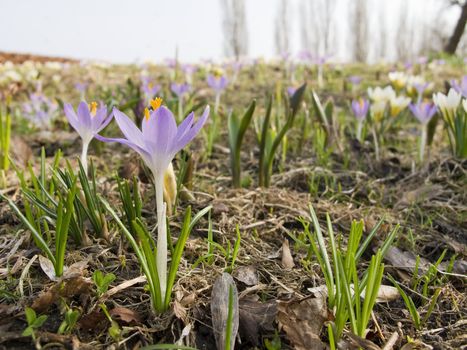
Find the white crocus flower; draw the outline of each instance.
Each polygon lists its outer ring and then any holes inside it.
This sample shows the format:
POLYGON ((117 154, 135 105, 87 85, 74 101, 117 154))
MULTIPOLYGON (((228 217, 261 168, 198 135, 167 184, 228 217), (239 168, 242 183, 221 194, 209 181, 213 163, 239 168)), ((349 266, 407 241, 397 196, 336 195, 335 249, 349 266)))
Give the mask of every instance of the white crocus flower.
POLYGON ((382 119, 385 109, 387 104, 386 101, 380 101, 382 100, 372 103, 370 108, 371 114, 374 120, 378 122, 382 119))
POLYGON ((462 101, 462 105, 464 109, 465 113, 467 113, 467 99, 465 99, 462 101))
POLYGON ((388 86, 383 89, 379 87, 374 88, 376 89, 368 88, 368 95, 371 100, 375 102, 379 102, 380 101, 385 102, 389 102, 389 101, 396 96, 394 89, 390 86, 388 86))
POLYGON ((408 97, 400 95, 402 96, 394 97, 390 100, 391 116, 396 116, 404 109, 408 106, 411 100, 408 97))
POLYGON ((394 72, 390 72, 388 75, 389 79, 396 89, 400 89, 404 88, 408 80, 408 79, 407 75, 403 72, 399 72, 398 71, 394 72))
POLYGON ((461 101, 462 96, 453 89, 451 88, 449 91, 447 96, 442 93, 437 93, 433 95, 433 100, 435 104, 436 104, 443 114, 445 118, 449 119, 453 118, 454 115, 461 101))

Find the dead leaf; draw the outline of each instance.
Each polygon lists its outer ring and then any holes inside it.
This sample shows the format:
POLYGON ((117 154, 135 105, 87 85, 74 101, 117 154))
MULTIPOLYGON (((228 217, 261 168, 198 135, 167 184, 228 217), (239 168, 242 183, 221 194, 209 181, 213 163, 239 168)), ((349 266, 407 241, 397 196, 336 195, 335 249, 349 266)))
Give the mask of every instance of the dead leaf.
POLYGON ((51 287, 46 291, 41 294, 33 303, 31 307, 38 312, 43 312, 47 310, 52 304, 60 299, 60 297, 65 298, 69 298, 75 296, 84 294, 88 294, 93 284, 90 279, 85 278, 81 277, 76 277, 71 279, 65 280, 58 282, 51 287))
POLYGON ((106 325, 107 319, 104 314, 100 309, 97 309, 86 315, 82 316, 78 322, 79 326, 84 330, 93 330, 97 332, 102 329, 105 329, 106 325))
POLYGON ((39 263, 42 270, 48 277, 51 281, 58 281, 58 279, 55 273, 55 270, 52 262, 47 258, 41 255, 39 255, 39 263))
MULTIPOLYGON (((391 246, 388 250, 384 258, 387 261, 392 265, 392 267, 398 270, 398 274, 402 270, 407 271, 411 274, 413 273, 416 262, 416 257, 413 253, 408 251, 404 251, 396 247, 391 246)), ((421 257, 419 265, 419 274, 426 272, 430 264, 429 261, 421 257)), ((400 277, 409 277, 404 274, 400 274, 400 277)))
POLYGON ((250 265, 251 266, 247 266, 239 267, 235 272, 234 277, 239 281, 243 283, 248 286, 253 286, 258 284, 259 282, 257 270, 255 267, 250 265))
POLYGON ((326 298, 322 297, 316 298, 311 298, 301 299, 303 300, 294 300, 286 302, 279 302, 278 309, 277 320, 287 335, 287 337, 296 350, 321 349, 326 349, 325 344, 321 342, 320 337, 321 330, 328 317, 326 302, 326 298))
POLYGON ((174 313, 176 317, 182 320, 186 323, 187 319, 187 313, 186 309, 178 300, 174 300, 173 307, 174 313))
POLYGON ((346 336, 348 339, 349 343, 355 347, 355 350, 359 349, 368 350, 381 350, 381 348, 369 340, 360 337, 352 333, 348 332, 347 331, 346 336))
POLYGON ((260 345, 259 340, 262 331, 271 332, 274 330, 273 322, 275 321, 277 313, 277 302, 273 300, 263 303, 250 299, 245 298, 240 300, 239 310, 240 326, 240 334, 242 339, 246 339, 256 347, 260 345))
MULTIPOLYGON (((376 299, 377 304, 378 303, 389 302, 397 299, 401 296, 400 295, 396 287, 385 285, 380 285, 376 299)), ((362 298, 364 296, 364 292, 363 291, 363 294, 362 298)))
POLYGON ((282 262, 281 260, 282 266, 286 269, 291 269, 295 266, 292 255, 290 249, 289 243, 287 239, 284 239, 282 246, 282 262))
POLYGON ((222 350, 225 349, 225 341, 229 308, 229 300, 230 290, 233 290, 233 300, 232 311, 233 311, 230 349, 234 350, 236 336, 238 331, 239 323, 239 313, 238 292, 234 281, 231 275, 227 273, 223 273, 220 277, 217 278, 212 289, 211 300, 211 306, 212 322, 218 350, 222 350))
POLYGON ((141 322, 141 316, 135 311, 125 307, 115 307, 109 311, 109 313, 114 320, 123 322, 130 325, 131 324, 140 324, 141 322))
MULTIPOLYGON (((400 295, 396 287, 385 285, 381 285, 377 295, 376 302, 378 303, 389 302, 398 299, 400 295)), ((321 286, 310 288, 307 290, 312 293, 316 297, 327 297, 328 294, 326 285, 321 285, 321 286)), ((351 295, 353 296, 353 283, 350 286, 351 295)), ((365 298, 365 289, 361 294, 361 298, 365 298)))

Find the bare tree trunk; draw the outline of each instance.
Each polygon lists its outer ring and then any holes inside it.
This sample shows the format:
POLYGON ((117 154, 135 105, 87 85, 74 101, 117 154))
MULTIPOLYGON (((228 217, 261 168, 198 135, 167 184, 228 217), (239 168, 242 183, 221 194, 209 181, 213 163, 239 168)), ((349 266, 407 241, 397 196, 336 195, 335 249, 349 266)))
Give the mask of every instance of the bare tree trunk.
POLYGON ((222 0, 221 3, 223 14, 224 44, 224 51, 227 56, 233 56, 238 60, 240 56, 248 55, 248 36, 245 6, 244 0, 222 0))
POLYGON ((351 22, 351 30, 353 33, 353 57, 355 61, 361 62, 365 62, 367 58, 368 52, 368 23, 367 8, 367 4, 366 0, 355 0, 354 4, 353 15, 353 22, 351 22))
POLYGON ((276 19, 275 36, 275 43, 277 55, 278 54, 288 53, 290 49, 289 44, 290 25, 289 20, 289 13, 288 6, 289 2, 286 0, 281 0, 280 5, 279 3, 278 11, 276 19))
POLYGON ((461 15, 460 16, 453 33, 444 49, 445 52, 449 54, 453 54, 455 53, 463 34, 464 33, 467 21, 467 1, 462 7, 461 15))

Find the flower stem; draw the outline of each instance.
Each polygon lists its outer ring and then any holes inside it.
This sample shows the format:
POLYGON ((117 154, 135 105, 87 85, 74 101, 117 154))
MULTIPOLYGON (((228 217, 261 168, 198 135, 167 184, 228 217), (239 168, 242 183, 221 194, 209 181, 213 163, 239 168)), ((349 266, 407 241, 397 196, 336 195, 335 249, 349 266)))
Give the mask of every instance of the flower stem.
POLYGON ((363 120, 359 120, 357 126, 357 132, 356 137, 361 143, 361 138, 363 126, 363 120))
POLYGON ((424 157, 424 152, 426 144, 427 136, 427 130, 426 125, 422 125, 422 130, 420 142, 420 146, 419 155, 420 163, 423 163, 424 157))
POLYGON ((378 141, 375 129, 375 127, 372 128, 372 133, 374 141, 375 150, 376 160, 378 161, 380 160, 379 147, 378 141))
POLYGON ((88 171, 87 156, 89 144, 89 142, 83 142, 82 148, 81 161, 83 167, 86 174, 87 176, 88 171))
POLYGON ((220 102, 220 93, 216 93, 215 102, 214 113, 217 114, 220 102))
POLYGON ((167 283, 167 240, 166 217, 166 206, 163 200, 164 182, 164 174, 162 171, 161 174, 156 173, 154 174, 156 198, 157 222, 158 229, 156 262, 160 285, 160 289, 162 298, 165 298, 167 283))

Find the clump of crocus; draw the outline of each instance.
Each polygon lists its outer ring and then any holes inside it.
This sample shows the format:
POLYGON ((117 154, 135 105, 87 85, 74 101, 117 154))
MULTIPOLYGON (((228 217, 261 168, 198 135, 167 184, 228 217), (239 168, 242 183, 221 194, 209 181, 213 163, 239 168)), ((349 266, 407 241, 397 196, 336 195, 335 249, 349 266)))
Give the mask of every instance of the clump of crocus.
POLYGON ((171 91, 177 96, 178 102, 178 116, 179 120, 183 120, 183 104, 184 96, 191 90, 191 86, 187 83, 183 83, 179 84, 175 82, 171 84, 171 91))
POLYGON ((216 70, 213 74, 209 74, 207 77, 207 83, 211 89, 213 89, 215 93, 215 103, 214 112, 217 114, 220 103, 220 98, 222 93, 226 88, 229 82, 226 76, 222 74, 222 72, 218 70, 216 70))
POLYGON ((83 101, 78 106, 76 114, 71 104, 65 104, 64 109, 65 114, 70 124, 73 128, 80 136, 82 140, 82 147, 81 162, 85 171, 87 172, 87 158, 88 148, 90 143, 94 137, 108 125, 112 118, 112 115, 107 115, 107 107, 105 106, 98 107, 97 102, 91 102, 89 105, 83 101))
POLYGON ((420 143, 419 156, 420 162, 423 162, 424 156, 424 150, 426 145, 427 135, 427 125, 431 119, 437 111, 437 109, 435 105, 431 103, 427 102, 419 102, 416 104, 410 104, 409 108, 415 118, 417 118, 421 124, 421 129, 422 127, 421 134, 420 143))
MULTIPOLYGON (((467 158, 467 111, 463 111, 459 106, 461 102, 462 95, 451 88, 447 95, 439 93, 433 95, 433 101, 441 112, 446 125, 452 153, 456 156, 462 158, 467 158)), ((463 106, 465 110, 464 102, 463 106)))
POLYGON ((438 107, 442 113, 446 121, 454 121, 454 116, 458 107, 461 102, 462 95, 455 90, 456 89, 451 88, 446 96, 442 93, 437 93, 433 95, 433 101, 438 107))
POLYGON ((167 107, 163 106, 160 98, 151 101, 152 110, 146 109, 142 123, 141 130, 132 122, 130 118, 114 107, 113 114, 125 138, 107 138, 99 135, 95 138, 105 142, 117 142, 128 146, 138 153, 152 173, 154 179, 156 198, 158 230, 156 262, 162 296, 165 296, 167 287, 167 249, 166 204, 163 199, 164 187, 164 176, 169 168, 174 157, 181 150, 197 135, 209 116, 209 106, 205 109, 200 119, 194 124, 194 112, 190 113, 178 126, 172 113, 167 107))
POLYGON ((45 96, 41 91, 38 91, 29 95, 29 101, 22 104, 22 108, 23 116, 37 127, 41 129, 50 129, 53 119, 56 117, 58 109, 58 104, 54 101, 45 96))
POLYGON ((357 126, 356 137, 360 142, 361 140, 362 131, 363 127, 363 123, 368 113, 369 107, 369 101, 361 98, 358 100, 353 100, 351 104, 352 110, 357 120, 357 126))

